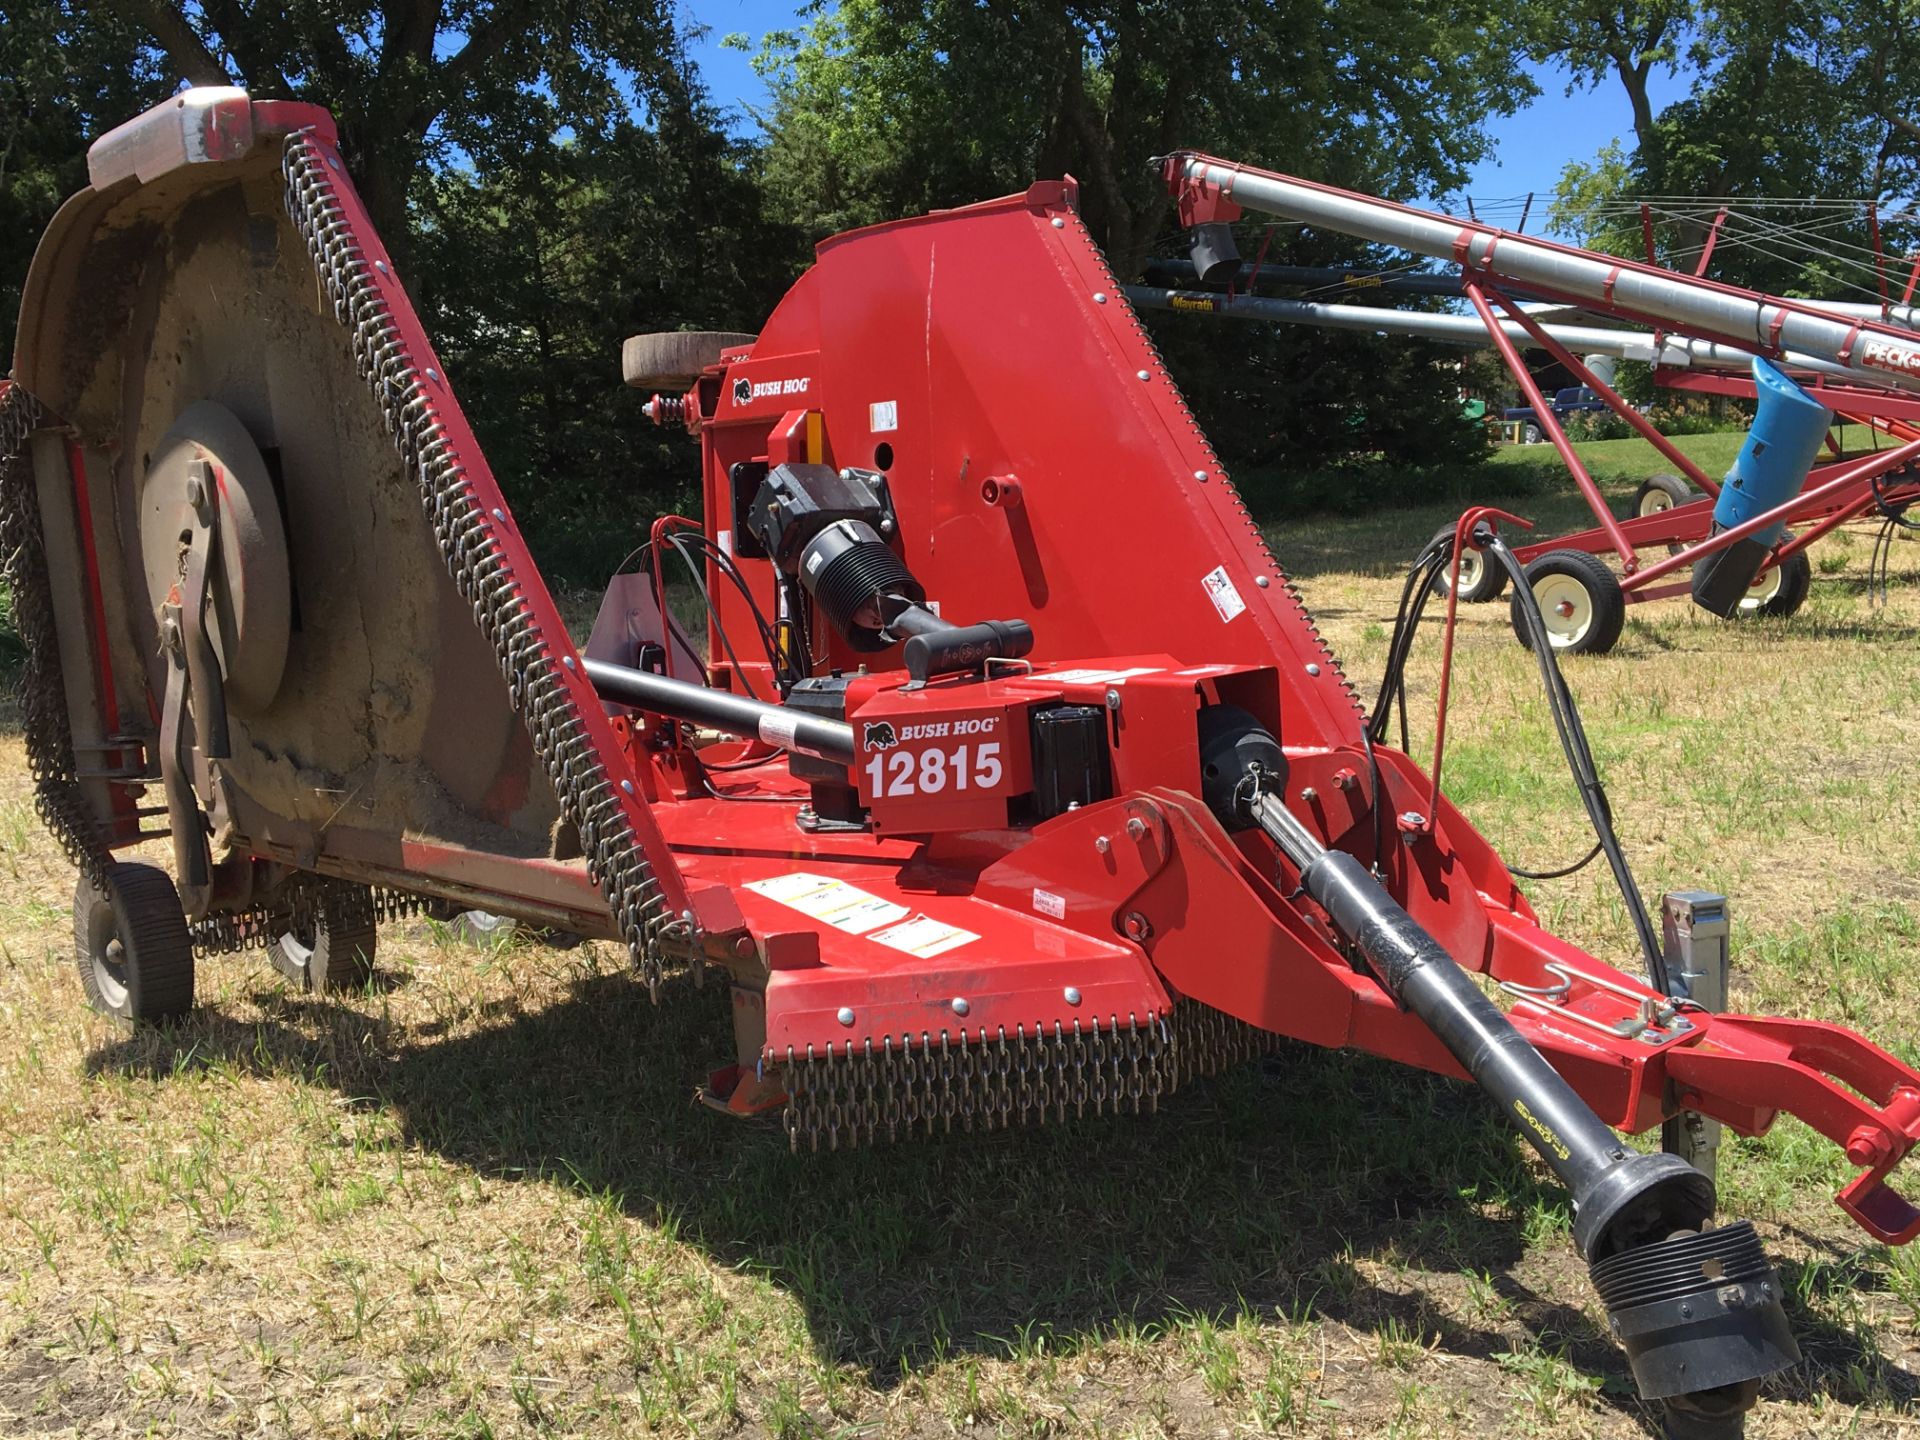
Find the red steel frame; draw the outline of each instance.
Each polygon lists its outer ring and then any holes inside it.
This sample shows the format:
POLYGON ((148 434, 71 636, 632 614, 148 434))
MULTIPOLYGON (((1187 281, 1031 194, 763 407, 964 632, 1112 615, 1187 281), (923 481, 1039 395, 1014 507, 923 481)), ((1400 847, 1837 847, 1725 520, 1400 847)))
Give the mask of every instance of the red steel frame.
MULTIPOLYGON (((893 1047, 934 1052, 1020 1035, 1154 1030, 1180 1005, 1204 1004, 1272 1033, 1462 1074, 1437 1037, 1351 962, 1273 844, 1257 832, 1229 835, 1202 801, 1195 708, 1224 702, 1250 711, 1281 740, 1288 766, 1284 802, 1308 832, 1374 866, 1395 899, 1469 972, 1537 991, 1514 1007, 1513 1022, 1610 1125, 1640 1131, 1687 1107, 1756 1134, 1787 1110, 1835 1141, 1860 1170, 1837 1200, 1870 1234, 1898 1243, 1920 1235, 1920 1213, 1887 1184, 1890 1171, 1920 1139, 1920 1074, 1855 1033, 1819 1022, 1691 1012, 1664 1033, 1631 1029, 1654 990, 1543 929, 1495 851, 1405 754, 1367 745, 1353 692, 1226 477, 1078 216, 1072 182, 1046 182, 1019 195, 829 239, 749 348, 729 352, 685 395, 686 424, 701 442, 708 539, 731 551, 736 466, 810 461, 889 472, 903 560, 950 617, 1026 617, 1038 640, 1026 665, 906 691, 897 657, 854 653, 822 621, 823 664, 853 676, 846 702, 860 748, 848 776, 874 820, 861 832, 808 829, 797 822, 808 789, 776 762, 717 770, 760 753, 735 741, 696 748, 688 729, 639 712, 603 723, 589 692, 595 755, 627 799, 636 835, 734 992, 748 1070, 762 1063, 774 1088, 788 1059, 893 1047), (1035 705, 1094 705, 1109 716, 1116 795, 1026 827, 1007 809, 1028 763, 1020 738, 1035 705), (864 727, 880 720, 923 761, 941 733, 998 735, 1005 764, 967 794, 886 792, 872 776, 892 744, 864 727), (929 953, 878 943, 768 893, 809 878, 855 890, 948 936, 929 953)), ((434 369, 436 418, 493 524, 488 538, 550 639, 546 660, 575 684, 576 654, 448 385, 434 369)), ((590 905, 586 867, 412 845, 398 879, 416 890, 457 894, 482 875, 515 907, 537 912, 559 892, 590 905)), ((343 226, 364 255, 386 258, 343 169, 331 166, 343 226)), ((277 153, 238 145, 204 170, 209 187, 273 171, 277 153)), ((434 358, 400 282, 380 292, 416 366, 434 358)), ((715 665, 712 684, 770 694, 766 665, 715 665)), ((714 621, 746 634, 745 603, 713 574, 714 621)), ((771 614, 771 567, 741 561, 771 614)), ((330 135, 312 120, 298 137, 337 162, 330 135)))

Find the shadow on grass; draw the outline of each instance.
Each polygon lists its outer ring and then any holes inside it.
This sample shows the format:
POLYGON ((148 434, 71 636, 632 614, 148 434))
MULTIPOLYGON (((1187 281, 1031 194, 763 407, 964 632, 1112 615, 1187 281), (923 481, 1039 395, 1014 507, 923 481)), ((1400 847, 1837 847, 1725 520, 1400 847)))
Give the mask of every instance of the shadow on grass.
POLYGON ((1604 1401, 1646 1424, 1619 1352, 1587 1315, 1519 1278, 1524 1232, 1541 1236, 1553 1291, 1576 1294, 1587 1283, 1565 1235, 1561 1192, 1539 1180, 1510 1131, 1472 1088, 1353 1054, 1289 1047, 1274 1061, 1189 1086, 1148 1116, 1076 1120, 1010 1133, 942 1135, 855 1154, 793 1154, 775 1123, 727 1121, 691 1104, 693 1079, 731 1046, 723 992, 686 987, 657 1008, 624 975, 580 978, 561 1002, 534 1011, 503 1001, 478 1032, 422 1043, 374 1014, 285 995, 260 995, 270 1019, 244 1024, 207 1011, 171 1034, 135 1036, 95 1053, 93 1070, 160 1077, 220 1065, 330 1086, 363 1104, 392 1108, 415 1144, 485 1174, 581 1189, 797 1296, 822 1360, 858 1367, 878 1389, 946 1355, 1069 1351, 1121 1331, 1177 1330, 1193 1314, 1229 1321, 1239 1310, 1411 1335, 1449 1354, 1495 1360, 1559 1355, 1580 1374, 1605 1377, 1604 1401), (1485 1276, 1481 1301, 1467 1302, 1470 1275, 1485 1276))

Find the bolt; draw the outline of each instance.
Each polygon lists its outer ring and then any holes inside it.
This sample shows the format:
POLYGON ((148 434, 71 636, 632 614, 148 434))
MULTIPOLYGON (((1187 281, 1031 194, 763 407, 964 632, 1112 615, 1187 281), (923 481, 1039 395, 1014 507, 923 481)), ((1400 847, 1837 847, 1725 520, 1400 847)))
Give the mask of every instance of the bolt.
POLYGON ((1109 688, 1104 696, 1106 707, 1111 711, 1119 712, 1122 702, 1121 692, 1114 688, 1109 688))
POLYGON ((383 261, 375 261, 375 269, 382 274, 390 274, 389 266, 383 261))
POLYGON ((1150 938, 1153 933, 1151 923, 1143 913, 1131 910, 1123 919, 1123 929, 1128 938, 1138 943, 1150 938))
POLYGON ((1344 767, 1336 771, 1334 778, 1337 788, 1343 791, 1348 791, 1357 788, 1359 782, 1357 773, 1353 769, 1344 767))
POLYGON ((1056 229, 1063 229, 1065 225, 1064 219, 1060 217, 1054 217, 1051 221, 1052 227, 1056 229))
POLYGON ((1104 834, 1095 838, 1094 847, 1098 853, 1103 854, 1109 853, 1111 846, 1110 838, 1104 834))
POLYGON ((1137 378, 1143 382, 1151 380, 1151 373, 1147 370, 1143 369, 1136 372, 1137 378))
POLYGON ((895 527, 892 518, 884 517, 880 520, 879 527, 879 531, 883 534, 888 534, 892 533, 895 527))
POLYGON ((1882 1162, 1889 1153, 1890 1147, 1885 1133, 1876 1127, 1863 1125, 1854 1130, 1846 1143, 1845 1152, 1849 1162, 1859 1166, 1873 1166, 1882 1162))
POLYGON ((850 1007, 841 1007, 837 1013, 837 1018, 840 1024, 849 1027, 853 1025, 855 1020, 855 1013, 850 1007))
POLYGON ((1195 480, 1203 483, 1207 481, 1209 477, 1207 470, 1201 469, 1193 472, 1193 477, 1195 480))
POLYGON ((635 788, 633 782, 629 779, 623 779, 620 783, 621 790, 626 794, 631 795, 635 793, 635 788))
POLYGON ((1256 577, 1256 586, 1263 589, 1269 587, 1271 583, 1269 577, 1263 575, 1256 577))
POLYGON ((504 522, 507 518, 506 513, 503 508, 495 507, 490 512, 492 517, 497 521, 504 522))
POLYGON ((970 1003, 965 997, 955 997, 950 1002, 951 1009, 957 1016, 966 1017, 970 1011, 970 1003))
POLYGON ((1082 997, 1079 988, 1070 986, 1065 988, 1063 995, 1065 1002, 1071 1006, 1078 1006, 1081 1002, 1082 997))
POLYGON ((203 481, 198 473, 189 475, 186 486, 186 495, 190 504, 197 508, 205 503, 206 493, 203 481))
POLYGON ((1321 668, 1318 663, 1310 662, 1305 666, 1306 672, 1309 676, 1318 676, 1321 672, 1321 668))
POLYGON ((573 656, 563 657, 563 665, 570 670, 577 670, 577 662, 573 656))
POLYGON ((1693 1314, 1693 1307, 1687 1303, 1683 1303, 1680 1307, 1680 1314, 1682 1318, 1691 1318, 1693 1314))
POLYGON ((1129 837, 1137 841, 1143 838, 1147 832, 1147 826, 1144 820, 1137 816, 1133 816, 1128 819, 1126 827, 1129 837))
POLYGON ((439 383, 441 378, 438 371, 433 368, 429 368, 424 371, 426 378, 435 383, 439 383))
POLYGON ((1317 790, 1312 787, 1304 787, 1299 795, 1302 803, 1310 805, 1317 803, 1318 799, 1317 790))
POLYGON ((1108 295, 1104 292, 1095 292, 1092 297, 1095 303, 1105 305, 1108 301, 1108 295))

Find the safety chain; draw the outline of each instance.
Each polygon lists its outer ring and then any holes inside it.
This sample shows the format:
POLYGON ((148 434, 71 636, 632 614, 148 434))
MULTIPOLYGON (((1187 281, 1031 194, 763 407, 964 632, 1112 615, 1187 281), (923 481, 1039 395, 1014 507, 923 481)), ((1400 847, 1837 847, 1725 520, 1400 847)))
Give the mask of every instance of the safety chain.
POLYGON ((786 1124, 793 1149, 851 1148, 955 1129, 988 1131, 1093 1114, 1149 1111, 1183 1084, 1271 1050, 1277 1037, 1197 1002, 1182 1001, 1171 1011, 1171 1022, 1109 1019, 1104 1025, 1005 1030, 947 1031, 833 1046, 799 1055, 790 1048, 781 1071, 789 1095, 786 1124))
POLYGON ((36 813, 73 864, 97 884, 102 884, 110 854, 78 782, 54 620, 54 609, 28 438, 44 419, 44 407, 18 384, 11 384, 0 397, 0 552, 12 600, 13 623, 26 652, 17 687, 36 813))
POLYGON ((521 713, 568 819, 576 826, 591 873, 604 892, 639 972, 657 1000, 664 971, 662 941, 676 937, 684 922, 672 915, 620 799, 585 730, 584 717, 555 670, 553 640, 545 635, 499 551, 495 522, 475 495, 464 460, 446 434, 437 400, 427 389, 339 194, 338 160, 306 131, 289 136, 282 161, 288 213, 303 238, 339 322, 349 330, 356 364, 380 408, 403 464, 419 481, 423 506, 450 575, 494 649, 516 710, 521 713))
POLYGON ((265 947, 286 934, 311 935, 322 912, 332 931, 343 932, 416 915, 426 902, 423 897, 408 891, 362 885, 307 873, 296 873, 276 893, 270 903, 246 909, 214 913, 192 926, 190 932, 196 953, 205 956, 265 947))

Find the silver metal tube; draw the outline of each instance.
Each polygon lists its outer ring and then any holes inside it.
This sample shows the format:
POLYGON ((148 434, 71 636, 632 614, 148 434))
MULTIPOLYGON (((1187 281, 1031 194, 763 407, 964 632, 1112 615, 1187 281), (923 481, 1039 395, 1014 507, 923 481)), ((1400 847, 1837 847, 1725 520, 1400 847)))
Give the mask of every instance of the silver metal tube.
POLYGON ((1185 161, 1187 178, 1213 184, 1242 206, 1420 254, 1436 257, 1577 301, 1706 334, 1799 352, 1843 367, 1856 381, 1920 392, 1920 336, 1876 322, 1856 321, 1808 306, 1676 275, 1639 263, 1548 244, 1483 225, 1195 156, 1185 161))
MULTIPOLYGON (((1197 313, 1202 308, 1231 318, 1368 333, 1385 333, 1425 338, 1447 343, 1489 345, 1487 328, 1474 316, 1406 311, 1350 304, 1329 304, 1264 297, 1126 286, 1125 294, 1137 308, 1197 313)), ((1676 334, 1661 335, 1658 347, 1651 332, 1543 323, 1542 329, 1571 350, 1680 368, 1746 371, 1753 354, 1728 345, 1676 334)), ((1806 355, 1788 354, 1782 362, 1790 368, 1852 379, 1854 374, 1841 366, 1806 355)), ((1535 344, 1524 328, 1511 321, 1502 321, 1502 330, 1518 345, 1530 349, 1535 344)))

